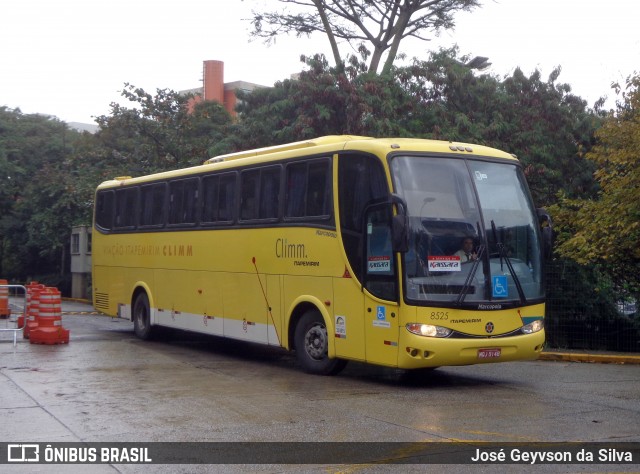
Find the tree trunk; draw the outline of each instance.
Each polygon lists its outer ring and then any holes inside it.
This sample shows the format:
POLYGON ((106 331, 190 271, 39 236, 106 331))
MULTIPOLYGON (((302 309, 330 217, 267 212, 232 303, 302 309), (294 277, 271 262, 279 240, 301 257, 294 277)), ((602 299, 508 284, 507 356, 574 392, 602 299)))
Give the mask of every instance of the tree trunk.
POLYGON ((313 0, 315 5, 317 9, 329 40, 334 58, 335 63, 337 68, 342 69, 344 65, 339 51, 336 39, 333 33, 332 29, 325 12, 322 7, 322 2, 319 0, 313 0))
POLYGON ((369 65, 368 72, 373 73, 377 73, 378 68, 380 64, 384 50, 383 46, 382 48, 377 46, 374 51, 372 55, 370 64, 369 65))
POLYGON ((392 67, 398 52, 400 41, 400 37, 396 36, 389 50, 388 56, 383 67, 381 74, 388 74, 392 67))
POLYGON ((388 56, 383 67, 382 74, 388 74, 392 67, 398 52, 399 46, 411 17, 411 13, 403 12, 400 16, 393 30, 393 40, 390 46, 388 56))

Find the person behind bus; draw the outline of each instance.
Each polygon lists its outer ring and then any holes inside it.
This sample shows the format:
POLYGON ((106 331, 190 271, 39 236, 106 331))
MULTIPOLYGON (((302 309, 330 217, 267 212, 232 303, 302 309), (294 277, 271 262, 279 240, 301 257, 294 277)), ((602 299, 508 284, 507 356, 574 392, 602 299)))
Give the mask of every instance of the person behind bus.
POLYGON ((469 237, 465 237, 462 241, 461 245, 461 249, 457 251, 454 255, 459 257, 462 264, 470 262, 477 260, 477 254, 474 249, 474 242, 473 238, 469 237))

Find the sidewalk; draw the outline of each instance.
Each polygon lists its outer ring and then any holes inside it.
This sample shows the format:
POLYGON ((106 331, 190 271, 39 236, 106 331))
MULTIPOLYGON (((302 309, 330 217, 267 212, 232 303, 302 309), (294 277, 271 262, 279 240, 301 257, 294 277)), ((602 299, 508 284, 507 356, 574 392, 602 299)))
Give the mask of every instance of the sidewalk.
POLYGON ((640 354, 636 353, 591 352, 587 351, 577 351, 565 352, 558 349, 545 349, 540 355, 538 360, 556 361, 577 362, 591 363, 640 365, 640 354))

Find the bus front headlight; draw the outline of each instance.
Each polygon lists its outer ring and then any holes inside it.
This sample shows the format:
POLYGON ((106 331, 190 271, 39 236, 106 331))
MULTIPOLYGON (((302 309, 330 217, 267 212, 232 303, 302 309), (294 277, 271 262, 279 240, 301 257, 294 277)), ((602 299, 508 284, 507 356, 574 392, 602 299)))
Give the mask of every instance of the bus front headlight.
POLYGON ((544 321, 543 319, 539 319, 522 327, 521 329, 522 333, 526 334, 530 334, 535 333, 543 329, 544 327, 544 321))
POLYGON ((442 338, 447 337, 452 333, 452 330, 448 328, 433 325, 417 323, 410 323, 406 325, 406 329, 410 332, 419 336, 432 337, 442 338))

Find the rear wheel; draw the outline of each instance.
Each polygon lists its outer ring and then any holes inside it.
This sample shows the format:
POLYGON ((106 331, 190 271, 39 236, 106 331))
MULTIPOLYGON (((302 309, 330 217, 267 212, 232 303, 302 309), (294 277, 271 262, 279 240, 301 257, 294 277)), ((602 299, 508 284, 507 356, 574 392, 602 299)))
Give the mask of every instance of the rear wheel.
POLYGON ((330 359, 328 356, 328 343, 329 339, 326 326, 322 317, 317 311, 313 310, 305 313, 297 324, 294 336, 294 341, 297 359, 305 371, 309 373, 321 375, 334 375, 340 372, 346 365, 347 361, 340 359, 330 359))
POLYGON ((134 331, 137 337, 144 340, 149 340, 152 336, 152 328, 150 320, 150 308, 148 296, 145 292, 141 292, 135 299, 133 307, 133 313, 134 331))

